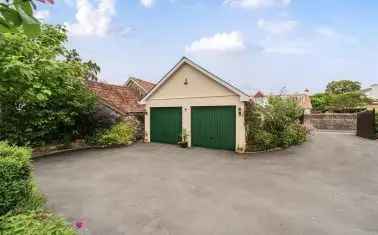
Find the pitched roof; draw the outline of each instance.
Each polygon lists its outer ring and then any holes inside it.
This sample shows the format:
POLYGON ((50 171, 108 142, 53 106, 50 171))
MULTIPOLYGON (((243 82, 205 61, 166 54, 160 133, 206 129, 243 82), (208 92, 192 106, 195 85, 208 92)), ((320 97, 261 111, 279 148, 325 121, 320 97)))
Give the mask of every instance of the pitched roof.
POLYGON ((141 87, 145 90, 146 94, 147 93, 155 86, 155 84, 141 79, 135 78, 130 78, 132 79, 141 87))
POLYGON ((187 64, 191 66, 207 76, 219 84, 223 86, 234 93, 240 96, 240 100, 243 101, 249 101, 249 96, 237 88, 225 81, 220 78, 199 65, 195 63, 191 60, 185 57, 184 57, 166 74, 146 96, 142 99, 140 103, 144 104, 155 91, 159 89, 159 87, 163 85, 167 79, 168 80, 183 64, 187 64))
POLYGON ((136 91, 125 86, 122 86, 97 82, 89 81, 87 84, 89 89, 95 93, 101 100, 106 105, 110 108, 119 113, 123 114, 139 112, 144 112, 144 105, 138 104, 138 96, 136 91))
POLYGON ((254 96, 254 98, 262 98, 266 96, 260 91, 258 91, 254 96))

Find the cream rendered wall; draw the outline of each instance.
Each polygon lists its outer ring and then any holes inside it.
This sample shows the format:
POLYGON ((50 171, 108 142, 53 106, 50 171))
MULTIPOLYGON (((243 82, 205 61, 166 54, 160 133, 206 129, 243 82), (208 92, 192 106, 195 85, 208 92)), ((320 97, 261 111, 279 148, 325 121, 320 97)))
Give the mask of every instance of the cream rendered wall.
POLYGON ((245 137, 244 112, 244 103, 240 101, 240 97, 227 89, 191 66, 186 64, 185 64, 173 74, 146 102, 145 133, 146 131, 145 141, 150 143, 150 107, 182 107, 182 128, 187 130, 189 137, 189 146, 191 146, 191 106, 236 106, 236 147, 235 151, 242 152, 245 150, 245 137))

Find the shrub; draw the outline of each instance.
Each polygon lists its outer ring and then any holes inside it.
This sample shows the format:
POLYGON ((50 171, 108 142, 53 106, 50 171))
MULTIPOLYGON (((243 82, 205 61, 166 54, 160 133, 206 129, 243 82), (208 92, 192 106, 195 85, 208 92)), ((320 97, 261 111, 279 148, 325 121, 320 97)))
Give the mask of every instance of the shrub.
POLYGON ((287 147, 293 145, 297 145, 302 143, 306 141, 307 133, 307 132, 306 128, 298 124, 294 123, 286 127, 282 134, 282 139, 281 137, 282 142, 280 145, 283 147, 287 147))
POLYGON ((330 102, 330 95, 327 93, 319 93, 312 96, 311 95, 311 100, 312 106, 314 111, 317 111, 324 112, 328 110, 330 102))
POLYGON ((135 129, 133 125, 129 122, 120 122, 109 129, 100 134, 97 140, 97 143, 101 145, 119 145, 128 144, 132 142, 135 138, 135 129))
POLYGON ((254 151, 264 151, 275 148, 276 146, 276 142, 277 142, 276 138, 273 134, 268 132, 264 130, 257 130, 257 131, 254 136, 254 151))
POLYGON ((74 229, 62 219, 49 213, 32 211, 23 214, 13 215, 8 215, 0 217, 0 230, 2 235, 25 234, 35 235, 40 234, 48 234, 71 235, 75 235, 76 233, 74 229))
POLYGON ((21 203, 31 197, 33 191, 31 179, 31 166, 30 161, 31 153, 30 149, 19 147, 11 146, 4 142, 0 142, 0 216, 14 209, 21 203))
POLYGON ((278 97, 270 99, 268 105, 263 107, 255 104, 247 104, 246 107, 245 119, 247 132, 247 151, 264 151, 278 147, 287 147, 302 143, 306 140, 307 130, 299 124, 299 120, 303 113, 303 109, 300 108, 296 102, 290 99, 278 97))

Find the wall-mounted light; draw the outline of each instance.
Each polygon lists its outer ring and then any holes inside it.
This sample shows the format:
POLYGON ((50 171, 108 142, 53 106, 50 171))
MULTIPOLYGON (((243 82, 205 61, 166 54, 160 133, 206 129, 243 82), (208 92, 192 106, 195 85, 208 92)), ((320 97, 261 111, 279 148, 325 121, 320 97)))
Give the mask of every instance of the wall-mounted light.
POLYGON ((242 114, 242 110, 240 106, 238 109, 238 113, 240 117, 242 114))
POLYGON ((145 116, 149 115, 148 114, 148 111, 146 109, 145 111, 145 116))
POLYGON ((184 85, 188 85, 188 80, 189 79, 185 78, 184 85))

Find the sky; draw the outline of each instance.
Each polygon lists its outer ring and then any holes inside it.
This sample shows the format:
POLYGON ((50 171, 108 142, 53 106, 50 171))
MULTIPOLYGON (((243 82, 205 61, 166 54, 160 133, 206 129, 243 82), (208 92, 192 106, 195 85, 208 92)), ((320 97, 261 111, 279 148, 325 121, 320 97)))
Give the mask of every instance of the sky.
POLYGON ((122 84, 131 76, 154 82, 159 81, 183 56, 187 57, 246 92, 252 94, 259 90, 267 93, 284 91, 291 92, 302 92, 307 88, 313 93, 323 90, 329 81, 345 79, 361 81, 363 88, 378 82, 378 0, 228 0, 56 0, 54 5, 38 5, 36 16, 46 23, 66 25, 69 34, 68 47, 77 49, 83 58, 96 61, 101 67, 100 79, 109 83, 122 84))

